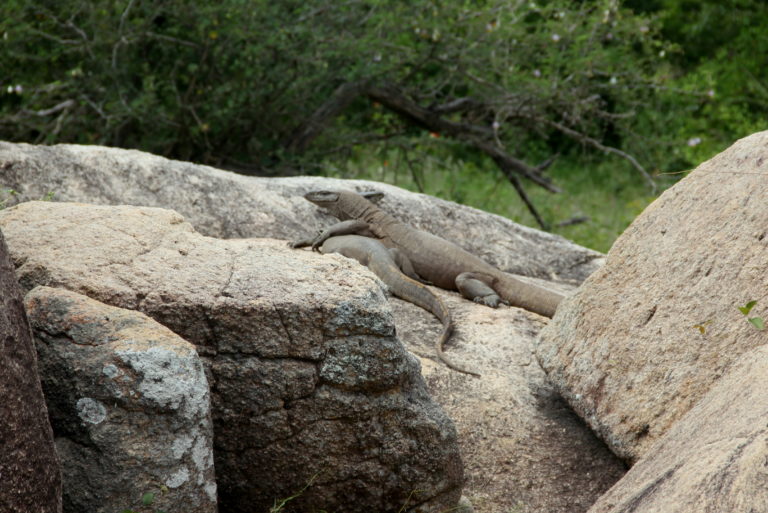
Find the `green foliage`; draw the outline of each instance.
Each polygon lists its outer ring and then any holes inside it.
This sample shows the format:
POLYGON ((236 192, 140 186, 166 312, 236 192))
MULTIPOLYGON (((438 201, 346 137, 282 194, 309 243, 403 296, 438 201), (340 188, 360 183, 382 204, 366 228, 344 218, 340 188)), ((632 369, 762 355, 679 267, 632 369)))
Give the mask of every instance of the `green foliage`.
POLYGON ((312 485, 319 475, 319 473, 315 473, 308 481, 299 491, 292 495, 286 498, 274 501, 273 506, 270 508, 269 513, 278 513, 282 512, 287 504, 293 500, 299 497, 312 485))
POLYGON ((764 36, 768 29, 768 4, 755 0, 659 0, 648 2, 638 0, 627 3, 658 15, 661 26, 661 35, 674 46, 667 56, 670 64, 657 98, 660 108, 647 111, 644 117, 651 119, 656 126, 665 126, 664 137, 673 144, 657 146, 657 151, 667 153, 658 159, 668 172, 686 170, 724 149, 737 139, 766 128, 765 120, 768 115, 768 72, 764 57, 768 51, 768 41, 764 36))
POLYGON ((165 511, 149 507, 154 504, 159 496, 165 495, 168 491, 168 487, 164 485, 160 485, 157 490, 143 493, 140 499, 140 505, 135 509, 125 509, 120 512, 123 513, 166 513, 165 511))
POLYGON ((0 210, 4 209, 7 205, 14 197, 19 195, 19 192, 13 189, 5 189, 0 191, 0 210))
POLYGON ((753 300, 754 301, 749 301, 746 305, 742 307, 738 307, 742 314, 746 316, 749 314, 752 309, 757 303, 757 301, 753 300))
MULTIPOLYGON (((552 167, 551 176, 566 192, 554 195, 540 189, 530 190, 530 197, 540 206, 541 214, 553 225, 552 232, 557 233, 581 245, 605 252, 609 249, 615 239, 638 214, 655 198, 633 172, 628 164, 614 159, 607 161, 596 158, 575 162, 567 160, 552 167), (580 217, 588 217, 590 221, 564 226, 557 226, 561 222, 580 217)), ((506 217, 525 225, 534 225, 533 219, 512 188, 507 186, 505 178, 487 162, 470 162, 450 157, 442 159, 434 157, 411 160, 411 155, 393 151, 374 153, 363 149, 353 154, 348 162, 341 166, 326 165, 326 174, 342 178, 358 178, 391 183, 412 191, 423 192, 471 206, 506 217)), ((666 185, 665 177, 659 177, 662 186, 666 185)))
POLYGON ((578 214, 589 215, 594 222, 557 231, 603 250, 652 196, 633 166, 624 165, 618 156, 634 156, 664 187, 741 136, 764 128, 768 110, 768 70, 763 61, 768 49, 768 4, 754 0, 542 0, 534 2, 418 0, 410 3, 391 0, 224 1, 213 3, 184 0, 7 0, 0 5, 0 139, 38 143, 68 142, 137 148, 163 155, 260 174, 336 171, 345 175, 350 165, 373 163, 361 173, 374 176, 378 161, 401 162, 390 175, 408 174, 413 186, 533 223, 508 189, 493 162, 461 137, 433 132, 362 96, 352 100, 306 149, 298 150, 289 143, 340 86, 363 80, 376 84, 394 84, 421 107, 436 109, 461 98, 473 101, 471 108, 444 111, 443 120, 485 131, 497 147, 530 164, 560 153, 550 173, 566 193, 560 198, 535 190, 529 195, 553 224, 578 214))
POLYGON ((754 326, 757 330, 761 331, 765 329, 765 325, 763 317, 749 317, 749 315, 752 310, 757 303, 757 301, 753 300, 748 302, 744 307, 737 307, 743 315, 747 317, 747 321, 754 326))
POLYGON ((154 502, 155 498, 155 494, 151 492, 146 492, 142 497, 142 504, 146 506, 150 505, 154 502))
MULTIPOLYGON (((331 2, 321 0, 278 2, 231 0, 210 4, 187 0, 62 2, 11 0, 0 6, 1 68, 14 71, 0 83, 0 138, 51 143, 62 141, 136 147, 164 155, 213 163, 247 163, 273 166, 287 160, 282 141, 341 84, 360 79, 398 83, 423 104, 464 96, 480 99, 490 107, 482 124, 498 123, 498 138, 524 145, 553 131, 545 121, 564 122, 600 139, 606 131, 618 133, 631 109, 645 105, 657 45, 653 25, 610 0, 511 3, 506 1, 448 2, 429 0, 407 3, 392 0, 331 2)), ((351 108, 314 153, 345 146, 349 139, 387 137, 392 131, 419 134, 364 101, 351 108)))

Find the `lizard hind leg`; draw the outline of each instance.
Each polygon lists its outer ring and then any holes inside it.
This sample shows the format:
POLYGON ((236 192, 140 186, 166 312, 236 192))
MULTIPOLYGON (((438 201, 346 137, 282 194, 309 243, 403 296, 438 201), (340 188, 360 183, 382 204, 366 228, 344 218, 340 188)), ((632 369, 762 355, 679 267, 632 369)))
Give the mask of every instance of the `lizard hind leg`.
POLYGON ((395 263, 401 271, 404 274, 410 278, 421 283, 428 284, 430 283, 420 277, 416 272, 410 260, 403 252, 396 248, 389 248, 388 251, 395 263))
POLYGON ((509 305, 507 301, 503 300, 491 285, 493 280, 491 277, 481 273, 465 272, 458 275, 455 280, 457 288, 464 297, 473 301, 493 308, 497 308, 501 304, 509 305))

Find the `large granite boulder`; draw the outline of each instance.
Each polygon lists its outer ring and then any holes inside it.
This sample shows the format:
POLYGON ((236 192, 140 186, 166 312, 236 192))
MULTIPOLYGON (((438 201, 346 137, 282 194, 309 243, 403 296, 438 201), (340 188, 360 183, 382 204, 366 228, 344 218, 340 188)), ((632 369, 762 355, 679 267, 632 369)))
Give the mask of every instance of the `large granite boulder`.
POLYGON ((650 205, 614 244, 604 267, 593 274, 572 297, 565 299, 551 323, 543 331, 538 347, 539 360, 555 385, 571 405, 610 446, 614 452, 631 463, 637 461, 687 413, 742 355, 765 343, 765 332, 758 331, 737 308, 753 300, 759 301, 748 317, 768 316, 766 257, 768 253, 768 188, 764 187, 768 171, 768 131, 747 137, 700 166, 650 205))
POLYGON ((0 511, 10 513, 60 513, 62 509, 62 489, 60 469, 39 377, 36 354, 22 300, 22 296, 2 231, 0 231, 0 511))
POLYGON ((456 325, 454 335, 446 346, 447 356, 482 374, 478 378, 452 371, 436 358, 434 344, 441 331, 441 324, 413 304, 394 298, 390 299, 395 317, 398 334, 409 350, 419 356, 430 393, 456 423, 465 469, 466 483, 464 492, 477 513, 517 512, 522 513, 576 513, 585 511, 625 473, 625 467, 570 409, 549 383, 534 354, 536 337, 548 320, 519 308, 501 307, 495 310, 463 299, 459 294, 432 288, 451 310, 456 325))
POLYGON ((201 361, 192 345, 140 313, 108 306, 68 290, 38 287, 26 295, 25 304, 36 341, 44 393, 48 404, 61 463, 64 485, 64 512, 112 513, 141 507, 143 497, 156 509, 169 512, 181 505, 186 513, 212 513, 217 511, 216 490, 213 466, 213 436, 208 385, 201 361))
MULTIPOLYGON (((19 193, 6 196, 8 203, 54 195, 54 200, 70 200, 112 204, 135 204, 168 207, 180 211, 201 233, 224 238, 262 236, 292 239, 307 235, 336 221, 300 196, 310 189, 382 190, 387 194, 379 205, 407 223, 448 238, 506 270, 549 281, 548 286, 563 287, 578 284, 602 263, 602 256, 558 237, 519 225, 495 215, 379 183, 307 177, 277 178, 245 177, 203 166, 169 160, 137 151, 69 145, 46 147, 0 143, 0 186, 19 193)), ((457 294, 433 288, 449 305, 456 319, 456 333, 446 348, 450 355, 482 373, 480 380, 451 371, 437 360, 433 346, 441 326, 431 315, 408 303, 389 297, 399 338, 419 357, 430 393, 456 423, 466 469, 465 493, 479 513, 494 513, 504 508, 523 512, 574 513, 584 511, 625 472, 623 464, 576 418, 552 388, 532 354, 536 337, 547 319, 513 307, 494 310, 461 299, 457 294)), ((290 288, 299 286, 314 290, 347 282, 349 273, 373 277, 355 263, 333 255, 319 255, 297 250, 298 255, 263 272, 298 280, 290 288), (316 275, 316 266, 336 265, 341 261, 346 274, 316 275), (304 272, 293 272, 296 265, 304 266, 304 272)), ((188 332, 202 340, 209 327, 204 323, 188 327, 188 332)), ((285 292, 267 284, 259 297, 279 297, 285 292)), ((46 269, 27 266, 23 276, 39 274, 44 281, 46 269)), ((147 298, 139 297, 125 303, 147 308, 147 298)), ((151 306, 155 319, 167 315, 162 309, 151 306)), ((171 319, 171 325, 184 325, 185 319, 171 319)), ((227 326, 238 326, 238 319, 232 319, 227 326)), ((113 279, 115 292, 121 284, 113 279)), ((97 236, 90 244, 100 244, 97 236)), ((200 342, 197 350, 206 351, 200 342)))
POLYGON ((306 236, 335 221, 331 216, 317 214, 317 208, 301 197, 306 191, 319 189, 380 190, 387 193, 380 206, 403 221, 452 241, 504 270, 526 276, 578 284, 601 265, 603 255, 576 245, 559 236, 519 225, 507 219, 425 195, 412 193, 396 187, 376 182, 315 177, 270 178, 243 176, 209 167, 171 160, 134 150, 74 145, 39 146, 0 142, 0 192, 10 190, 15 192, 0 198, 9 206, 21 201, 37 200, 51 195, 55 201, 69 201, 99 204, 152 206, 172 209, 180 213, 202 234, 222 238, 266 237, 290 240, 306 236))
POLYGON ((647 449, 642 459, 607 493, 590 509, 588 513, 625 513, 756 512, 768 511, 768 490, 765 485, 768 478, 768 393, 768 346, 763 346, 744 353, 732 363, 730 370, 713 385, 707 394, 653 445, 647 449))
POLYGON ((110 305, 141 311, 193 343, 204 359, 210 383, 215 440, 215 461, 221 510, 229 512, 265 511, 282 499, 294 496, 283 511, 333 510, 340 511, 443 511, 455 505, 462 490, 462 468, 454 425, 428 395, 417 364, 395 336, 392 316, 379 282, 351 262, 340 259, 321 259, 309 252, 289 250, 283 240, 221 240, 201 236, 175 212, 153 208, 91 206, 65 203, 30 202, 0 211, 0 227, 6 232, 21 285, 27 289, 42 285, 66 288, 110 305))

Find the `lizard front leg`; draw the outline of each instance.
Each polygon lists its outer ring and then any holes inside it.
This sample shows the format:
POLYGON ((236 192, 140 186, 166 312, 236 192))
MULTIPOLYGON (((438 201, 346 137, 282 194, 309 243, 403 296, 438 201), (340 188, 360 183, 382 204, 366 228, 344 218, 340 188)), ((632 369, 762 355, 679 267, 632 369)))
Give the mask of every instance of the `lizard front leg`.
POLYGON ((347 221, 342 221, 327 228, 317 235, 311 242, 312 251, 319 251, 319 247, 328 239, 335 236, 355 234, 366 236, 372 236, 368 223, 360 220, 349 220, 347 221))

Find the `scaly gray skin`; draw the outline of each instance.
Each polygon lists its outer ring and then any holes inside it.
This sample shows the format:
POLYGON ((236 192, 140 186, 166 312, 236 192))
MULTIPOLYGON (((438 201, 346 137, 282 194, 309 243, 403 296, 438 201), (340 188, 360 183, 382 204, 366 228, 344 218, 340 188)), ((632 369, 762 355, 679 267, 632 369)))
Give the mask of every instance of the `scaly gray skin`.
MULTIPOLYGON (((376 239, 355 235, 343 235, 329 238, 322 243, 320 250, 323 254, 336 253, 355 260, 366 266, 384 282, 393 294, 422 308, 436 316, 443 323, 443 331, 435 346, 438 357, 449 367, 457 371, 477 376, 481 375, 452 362, 444 353, 444 345, 453 332, 453 324, 450 312, 441 300, 420 282, 409 260, 397 249, 387 248, 376 239)), ((292 242, 290 246, 296 248, 312 245, 312 239, 292 242)))
POLYGON ((492 266, 483 260, 452 243, 429 233, 417 230, 397 220, 357 193, 342 191, 313 191, 303 196, 309 201, 327 210, 341 221, 325 230, 312 240, 311 246, 315 250, 329 238, 341 235, 356 234, 379 239, 385 246, 399 249, 411 262, 418 276, 437 286, 450 290, 459 290, 465 298, 496 308, 499 303, 511 304, 551 318, 564 296, 557 292, 525 282, 492 266))

